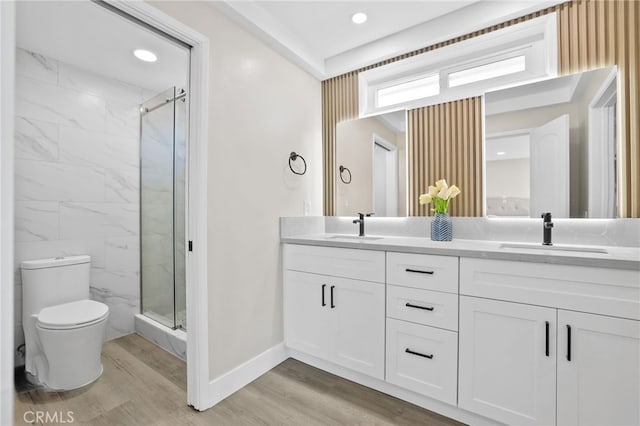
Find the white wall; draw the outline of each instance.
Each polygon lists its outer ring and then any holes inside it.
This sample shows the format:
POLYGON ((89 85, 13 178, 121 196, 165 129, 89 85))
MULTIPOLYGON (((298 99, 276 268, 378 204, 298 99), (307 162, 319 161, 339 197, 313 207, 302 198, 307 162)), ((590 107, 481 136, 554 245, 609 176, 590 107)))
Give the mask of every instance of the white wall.
POLYGON ((139 105, 148 94, 143 89, 89 73, 51 58, 18 49, 16 71, 15 186, 15 323, 16 347, 24 342, 21 321, 21 285, 19 264, 22 260, 88 253, 92 258, 91 281, 91 298, 106 303, 111 308, 106 338, 112 338, 130 333, 134 328, 134 315, 139 309, 139 105))
POLYGON ((288 61, 205 2, 174 2, 151 2, 154 6, 210 38, 208 198, 208 264, 210 377, 215 378, 283 341, 282 308, 282 279, 280 267, 279 216, 302 216, 304 201, 310 202, 310 215, 322 215, 321 83, 288 61), (288 167, 288 159, 290 151, 296 151, 306 159, 308 170, 304 176, 293 176, 288 167))
POLYGON ((486 162, 486 197, 503 197, 530 198, 530 166, 529 158, 521 158, 519 159, 497 160, 486 162))

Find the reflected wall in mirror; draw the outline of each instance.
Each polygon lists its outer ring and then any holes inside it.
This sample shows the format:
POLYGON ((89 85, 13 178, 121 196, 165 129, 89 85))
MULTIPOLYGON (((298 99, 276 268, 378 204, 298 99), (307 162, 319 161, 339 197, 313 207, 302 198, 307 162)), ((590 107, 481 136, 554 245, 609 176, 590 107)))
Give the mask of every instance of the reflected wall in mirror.
POLYGON ((390 113, 338 123, 336 131, 337 209, 337 216, 355 216, 359 213, 373 213, 377 216, 406 216, 406 181, 406 111, 399 111, 390 113))
POLYGON ((550 212, 556 217, 572 217, 609 218, 617 216, 616 178, 617 124, 616 67, 609 67, 485 93, 485 203, 487 216, 512 216, 539 217, 544 212, 550 212))

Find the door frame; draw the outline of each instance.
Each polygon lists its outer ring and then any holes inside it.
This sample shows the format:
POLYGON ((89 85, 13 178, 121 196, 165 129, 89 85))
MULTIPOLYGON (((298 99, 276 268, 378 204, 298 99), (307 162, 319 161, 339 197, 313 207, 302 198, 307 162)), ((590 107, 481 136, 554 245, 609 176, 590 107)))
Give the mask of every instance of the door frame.
POLYGON ((120 0, 106 0, 109 4, 155 28, 192 46, 190 57, 189 124, 189 134, 187 142, 187 166, 186 181, 187 193, 185 247, 189 246, 188 241, 192 241, 194 249, 186 254, 186 287, 187 335, 187 403, 200 411, 209 408, 209 358, 207 262, 207 177, 208 121, 209 65, 209 38, 144 2, 136 2, 120 0))
POLYGON ((15 2, 0 1, 0 71, 0 424, 13 424, 14 366, 14 276, 13 270, 14 254, 14 132, 15 113, 14 109, 15 79, 15 2))
POLYGON ((375 166, 375 146, 378 145, 387 151, 391 157, 387 156, 386 159, 387 165, 392 162, 394 179, 391 184, 387 183, 385 190, 387 197, 386 208, 386 216, 389 216, 389 210, 395 210, 395 214, 391 214, 391 216, 397 216, 398 206, 398 185, 399 181, 398 172, 398 146, 374 132, 372 138, 372 211, 375 212, 376 198, 376 194, 375 175, 376 171, 375 166), (390 194, 393 201, 388 200, 390 194), (390 157, 392 161, 388 161, 390 157))
POLYGON ((617 195, 618 189, 617 181, 615 160, 617 152, 620 128, 616 129, 612 119, 612 113, 619 111, 617 104, 618 100, 617 79, 617 66, 611 71, 589 105, 588 114, 589 121, 588 134, 588 218, 610 218, 616 216, 618 199, 617 195), (615 191, 610 191, 609 182, 614 182, 615 191))

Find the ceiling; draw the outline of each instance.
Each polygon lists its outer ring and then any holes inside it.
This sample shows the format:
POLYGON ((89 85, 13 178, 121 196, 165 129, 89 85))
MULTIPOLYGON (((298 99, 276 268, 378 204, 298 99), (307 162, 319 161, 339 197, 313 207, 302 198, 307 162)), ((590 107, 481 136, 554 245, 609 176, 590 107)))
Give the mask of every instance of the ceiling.
POLYGON ((165 38, 89 1, 17 1, 16 6, 16 35, 18 47, 71 64, 97 74, 113 78, 148 89, 160 92, 174 85, 182 87, 187 83, 189 52, 185 48, 177 45, 165 38), (158 58, 156 63, 145 63, 135 58, 132 53, 134 49, 143 48, 155 52, 158 58))
MULTIPOLYGON (((560 2, 533 0, 500 0, 326 1, 308 0, 281 1, 229 0, 208 0, 211 4, 286 57, 321 80, 471 31, 560 2), (359 26, 351 22, 351 15, 357 11, 367 12, 369 19, 359 26)), ((17 46, 104 75, 153 90, 161 91, 174 85, 185 86, 188 70, 188 50, 89 1, 17 1, 16 6, 17 46), (139 61, 130 54, 136 47, 155 51, 159 60, 152 64, 139 61)))
POLYGON ((266 42, 282 54, 320 79, 326 79, 410 51, 461 35, 556 4, 561 1, 521 0, 455 0, 333 1, 303 0, 289 1, 253 0, 209 0, 215 7, 266 42), (369 19, 363 24, 357 25, 350 20, 354 12, 366 12, 369 19))

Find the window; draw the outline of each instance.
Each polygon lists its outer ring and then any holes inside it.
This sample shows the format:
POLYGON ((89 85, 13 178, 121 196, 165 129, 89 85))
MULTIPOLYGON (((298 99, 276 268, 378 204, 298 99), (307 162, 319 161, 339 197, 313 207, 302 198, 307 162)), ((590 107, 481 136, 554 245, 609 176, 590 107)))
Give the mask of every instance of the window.
POLYGON ((377 92, 377 100, 376 104, 379 108, 402 103, 439 94, 440 90, 438 73, 432 75, 380 89, 377 92))
POLYGON ((448 80, 448 87, 456 87, 481 81, 516 73, 521 72, 526 70, 526 64, 525 55, 521 55, 512 58, 491 62, 487 64, 465 69, 460 71, 449 73, 448 80))
POLYGON ((557 75, 557 34, 556 15, 553 13, 475 37, 399 61, 359 73, 359 111, 361 117, 403 109, 421 107, 483 94, 486 90, 557 75))

